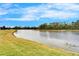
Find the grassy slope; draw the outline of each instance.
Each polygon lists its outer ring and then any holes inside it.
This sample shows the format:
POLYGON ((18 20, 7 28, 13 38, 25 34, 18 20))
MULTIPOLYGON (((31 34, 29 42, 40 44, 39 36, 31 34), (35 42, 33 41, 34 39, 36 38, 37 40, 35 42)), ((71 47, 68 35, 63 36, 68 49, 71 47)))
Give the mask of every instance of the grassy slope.
MULTIPOLYGON (((33 55, 38 56, 38 55, 41 56, 45 55, 45 56, 49 55, 49 56, 53 55, 57 56, 56 55, 60 56, 59 55, 63 56, 64 55, 69 55, 67 56, 72 55, 79 55, 78 53, 73 53, 66 51, 62 50, 64 49, 60 49, 52 48, 52 49, 47 47, 47 46, 34 42, 31 41, 18 38, 17 38, 11 34, 16 30, 0 30, 0 55, 5 56, 27 56, 25 55, 30 56, 28 55, 35 56, 33 55)), ((26 32, 26 34, 27 34, 27 33, 26 32)))

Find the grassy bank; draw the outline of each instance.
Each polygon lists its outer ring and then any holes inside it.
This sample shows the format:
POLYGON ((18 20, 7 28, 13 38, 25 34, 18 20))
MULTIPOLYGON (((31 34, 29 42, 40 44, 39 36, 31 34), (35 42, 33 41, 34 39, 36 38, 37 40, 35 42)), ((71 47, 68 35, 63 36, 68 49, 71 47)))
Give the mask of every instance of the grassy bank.
MULTIPOLYGON (((74 55, 79 55, 78 53, 75 53, 63 50, 64 49, 52 48, 52 49, 47 47, 47 46, 37 43, 32 41, 26 40, 20 38, 16 38, 12 33, 16 32, 14 31, 16 30, 0 30, 0 56, 31 56, 29 55, 34 56, 50 56, 54 55, 55 56, 61 56, 65 55, 69 56, 74 55)), ((27 34, 27 33, 26 32, 26 34, 27 34)))

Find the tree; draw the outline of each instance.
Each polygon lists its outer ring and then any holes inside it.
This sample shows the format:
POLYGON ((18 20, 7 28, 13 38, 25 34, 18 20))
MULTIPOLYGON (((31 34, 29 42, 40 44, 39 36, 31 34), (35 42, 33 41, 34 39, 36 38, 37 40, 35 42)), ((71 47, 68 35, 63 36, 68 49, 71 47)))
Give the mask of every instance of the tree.
POLYGON ((39 27, 39 29, 47 29, 48 25, 45 23, 46 24, 41 24, 39 27))
POLYGON ((63 22, 65 23, 55 22, 51 23, 47 24, 48 23, 42 24, 38 27, 41 29, 48 29, 59 30, 63 29, 67 30, 71 29, 69 30, 73 29, 71 30, 77 29, 78 31, 79 27, 79 20, 78 20, 75 22, 67 23, 63 22))

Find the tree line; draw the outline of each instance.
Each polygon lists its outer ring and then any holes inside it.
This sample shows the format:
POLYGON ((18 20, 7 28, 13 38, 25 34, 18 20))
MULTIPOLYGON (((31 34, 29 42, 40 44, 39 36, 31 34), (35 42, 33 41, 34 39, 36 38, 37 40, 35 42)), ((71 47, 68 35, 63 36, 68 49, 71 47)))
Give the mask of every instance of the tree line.
POLYGON ((37 29, 37 27, 25 27, 27 26, 23 27, 19 26, 11 27, 1 26, 3 27, 0 27, 1 30, 4 30, 9 29, 7 30, 12 29, 37 29))
POLYGON ((4 26, 0 27, 0 29, 4 30, 2 29, 6 30, 4 29, 38 29, 42 30, 40 29, 53 30, 79 30, 79 20, 78 20, 75 22, 67 23, 63 22, 61 23, 59 22, 47 23, 42 24, 37 27, 25 27, 27 26, 23 27, 19 26, 12 27, 8 27, 4 26))
POLYGON ((79 30, 79 20, 75 21, 77 22, 65 23, 64 22, 62 23, 58 22, 48 23, 41 24, 39 27, 39 29, 47 29, 60 30, 79 30))

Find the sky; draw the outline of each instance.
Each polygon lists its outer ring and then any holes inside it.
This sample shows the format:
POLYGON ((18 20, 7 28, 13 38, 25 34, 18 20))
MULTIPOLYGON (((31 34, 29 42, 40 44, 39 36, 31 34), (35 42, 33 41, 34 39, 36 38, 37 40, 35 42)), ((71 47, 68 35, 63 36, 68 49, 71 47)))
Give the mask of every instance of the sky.
POLYGON ((0 26, 39 26, 41 24, 45 23, 60 22, 70 22, 74 21, 79 20, 79 4, 77 3, 0 3, 0 26))

